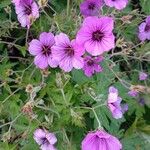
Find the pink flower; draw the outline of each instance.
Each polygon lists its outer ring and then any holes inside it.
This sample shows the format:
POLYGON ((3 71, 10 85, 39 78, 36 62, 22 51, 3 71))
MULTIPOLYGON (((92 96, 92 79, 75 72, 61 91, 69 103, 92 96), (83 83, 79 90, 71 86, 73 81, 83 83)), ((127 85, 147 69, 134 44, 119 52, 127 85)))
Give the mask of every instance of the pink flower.
POLYGON ((36 129, 36 131, 34 133, 34 137, 33 137, 35 141, 36 141, 39 146, 40 144, 40 149, 43 150, 56 150, 56 147, 55 149, 54 145, 57 141, 57 139, 55 135, 56 134, 50 133, 48 131, 41 129, 36 129))
POLYGON ((144 73, 145 72, 140 72, 139 76, 139 80, 142 81, 147 79, 148 78, 148 74, 144 73))
POLYGON ((129 96, 133 97, 137 97, 139 94, 139 92, 135 90, 130 90, 128 93, 129 96))
POLYGON ((26 27, 26 25, 29 29, 33 21, 39 17, 39 8, 37 4, 34 0, 13 0, 12 2, 14 3, 17 16, 18 20, 21 24, 22 27, 26 27))
POLYGON ((146 22, 141 23, 139 26, 139 32, 138 36, 141 41, 145 41, 146 39, 149 40, 150 40, 150 16, 148 16, 145 21, 146 22))
POLYGON ((58 66, 58 62, 53 58, 52 49, 52 47, 55 43, 54 36, 53 34, 49 32, 49 33, 44 32, 40 34, 39 40, 35 39, 32 40, 29 44, 29 51, 31 55, 35 56, 34 61, 35 65, 41 69, 44 69, 48 67, 48 65, 53 68, 57 67, 58 66))
POLYGON ((122 109, 121 105, 121 101, 122 101, 121 97, 118 96, 118 91, 115 87, 111 86, 109 89, 108 100, 108 107, 112 113, 113 117, 117 119, 122 118, 124 110, 122 109))
POLYGON ((128 3, 128 0, 104 0, 105 4, 110 7, 114 7, 119 10, 124 9, 128 3))
POLYGON ((75 40, 70 41, 67 35, 63 33, 58 34, 60 35, 55 36, 55 39, 56 43, 53 47, 54 57, 59 63, 59 67, 66 72, 70 72, 73 68, 74 67, 76 69, 81 69, 83 66, 84 65, 83 58, 81 57, 84 53, 84 49, 77 44, 75 40))
POLYGON ((84 0, 80 5, 80 10, 82 15, 86 17, 89 16, 98 16, 101 6, 102 8, 103 1, 101 0, 84 0))
POLYGON ((103 59, 103 57, 102 56, 96 57, 95 58, 90 56, 86 56, 84 59, 84 65, 83 69, 86 76, 90 77, 96 72, 101 72, 103 70, 101 66, 99 65, 99 61, 100 63, 103 59))
POLYGON ((102 130, 98 130, 95 132, 89 132, 86 136, 82 142, 82 150, 120 150, 122 149, 122 145, 119 140, 115 137, 102 130))
POLYGON ((106 51, 108 51, 115 47, 115 38, 112 32, 113 28, 113 19, 109 17, 100 17, 102 18, 94 17, 86 17, 84 21, 80 30, 78 31, 76 39, 77 41, 77 43, 81 44, 91 55, 95 56, 103 54, 106 51))

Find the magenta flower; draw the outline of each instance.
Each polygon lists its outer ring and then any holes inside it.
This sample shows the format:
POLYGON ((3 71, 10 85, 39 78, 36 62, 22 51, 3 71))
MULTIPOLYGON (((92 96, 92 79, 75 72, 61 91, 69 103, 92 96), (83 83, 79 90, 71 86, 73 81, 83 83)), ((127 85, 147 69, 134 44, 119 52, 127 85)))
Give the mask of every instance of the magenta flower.
POLYGON ((150 40, 150 16, 148 16, 145 21, 146 22, 141 23, 139 26, 139 35, 138 36, 141 41, 145 41, 146 39, 149 40, 150 40))
POLYGON ((76 37, 77 43, 81 44, 91 55, 95 56, 103 54, 105 51, 109 51, 111 49, 115 47, 115 38, 112 32, 113 28, 113 23, 114 25, 113 19, 109 17, 100 17, 102 18, 94 17, 86 17, 81 28, 78 32, 76 37))
POLYGON ((140 72, 139 76, 139 80, 142 81, 147 79, 148 78, 148 74, 144 73, 145 72, 140 72))
POLYGON ((104 0, 105 4, 110 7, 114 7, 119 10, 124 9, 128 3, 128 0, 104 0))
POLYGON ((36 129, 36 131, 34 133, 34 137, 33 137, 35 141, 36 141, 39 146, 40 144, 40 149, 43 150, 56 150, 56 147, 55 149, 54 145, 57 141, 57 139, 55 135, 56 134, 50 133, 48 131, 41 129, 36 129))
POLYGON ((39 17, 39 8, 37 4, 34 0, 13 0, 13 4, 14 3, 17 16, 18 20, 21 24, 22 27, 26 27, 26 25, 29 29, 33 21, 39 17))
POLYGON ((48 67, 48 65, 53 68, 57 67, 58 66, 58 62, 53 58, 52 49, 52 47, 55 43, 54 36, 53 34, 49 32, 49 33, 44 32, 40 34, 39 40, 35 39, 32 40, 29 44, 29 48, 28 48, 31 55, 35 56, 34 61, 35 65, 41 69, 44 69, 48 67))
POLYGON ((100 63, 103 59, 103 57, 102 56, 96 57, 95 58, 90 56, 86 56, 84 59, 84 68, 83 66, 84 74, 89 77, 90 77, 96 72, 101 72, 103 70, 101 66, 99 65, 99 61, 100 63))
POLYGON ((103 2, 102 0, 84 0, 80 5, 80 9, 81 13, 84 17, 91 16, 98 16, 99 15, 99 11, 102 6, 103 2))
POLYGON ((124 111, 124 110, 121 106, 121 104, 122 98, 118 96, 118 90, 114 87, 112 85, 109 89, 108 100, 107 104, 108 102, 108 107, 110 110, 113 116, 113 117, 117 119, 122 118, 124 111))
POLYGON ((81 57, 84 53, 84 49, 80 46, 77 44, 75 40, 70 41, 67 35, 63 33, 58 34, 60 35, 55 36, 55 39, 56 43, 53 47, 54 57, 59 63, 59 67, 66 72, 70 72, 73 68, 74 67, 76 69, 81 69, 83 66, 84 65, 83 58, 81 57))
POLYGON ((86 136, 82 142, 82 150, 120 150, 122 149, 122 145, 119 140, 115 137, 102 130, 98 130, 95 132, 89 132, 86 136))
POLYGON ((130 90, 128 93, 129 96, 133 97, 137 97, 139 94, 140 93, 135 90, 130 90))

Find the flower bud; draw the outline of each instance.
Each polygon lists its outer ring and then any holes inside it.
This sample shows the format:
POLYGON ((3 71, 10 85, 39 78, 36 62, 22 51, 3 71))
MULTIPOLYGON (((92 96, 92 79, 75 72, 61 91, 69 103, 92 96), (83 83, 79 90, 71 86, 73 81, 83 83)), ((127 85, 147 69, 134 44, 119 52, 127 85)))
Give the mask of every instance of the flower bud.
POLYGON ((33 90, 33 86, 30 84, 29 83, 26 87, 26 91, 27 93, 31 93, 33 90))
POLYGON ((45 69, 41 70, 41 72, 44 77, 48 77, 48 76, 50 73, 48 69, 45 69))
POLYGON ((21 110, 23 114, 24 112, 25 115, 32 116, 33 112, 32 108, 33 110, 33 103, 31 102, 27 102, 22 108, 21 110))
POLYGON ((48 0, 39 0, 38 3, 40 8, 43 8, 47 6, 48 0))
POLYGON ((57 87, 62 88, 63 87, 63 83, 62 78, 60 73, 56 73, 56 83, 57 87))

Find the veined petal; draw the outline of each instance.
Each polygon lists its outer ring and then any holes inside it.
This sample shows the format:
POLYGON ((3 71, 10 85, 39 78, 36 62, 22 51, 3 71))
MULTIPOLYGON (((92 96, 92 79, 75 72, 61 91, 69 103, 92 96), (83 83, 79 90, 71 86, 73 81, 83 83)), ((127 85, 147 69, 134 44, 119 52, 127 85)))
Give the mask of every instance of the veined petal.
POLYGON ((35 65, 41 69, 44 69, 48 67, 48 61, 46 56, 41 54, 37 55, 34 59, 34 61, 35 65))
POLYGON ((40 41, 35 39, 33 39, 29 44, 29 48, 28 49, 31 55, 37 55, 41 53, 42 51, 42 45, 40 41))

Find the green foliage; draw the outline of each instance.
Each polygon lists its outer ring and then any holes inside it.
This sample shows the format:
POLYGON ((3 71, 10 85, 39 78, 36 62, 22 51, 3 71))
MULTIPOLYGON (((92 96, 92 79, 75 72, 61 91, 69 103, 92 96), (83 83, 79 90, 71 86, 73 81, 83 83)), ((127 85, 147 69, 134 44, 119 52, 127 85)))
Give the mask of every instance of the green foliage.
POLYGON ((0 3, 0 88, 0 150, 38 150, 39 147, 32 137, 36 128, 43 128, 56 134, 58 141, 56 145, 58 150, 80 150, 82 140, 89 131, 97 130, 100 122, 102 127, 109 133, 120 139, 123 145, 123 150, 150 150, 150 123, 149 119, 150 105, 150 91, 149 87, 150 83, 149 77, 146 81, 139 81, 138 77, 140 70, 150 74, 150 45, 149 41, 139 42, 138 36, 138 26, 150 13, 150 0, 141 0, 134 6, 131 4, 135 1, 130 1, 129 5, 123 11, 118 11, 113 8, 108 9, 105 5, 102 12, 105 15, 113 16, 115 21, 114 33, 116 38, 116 47, 111 51, 104 55, 104 60, 100 64, 104 70, 100 73, 96 73, 90 78, 85 76, 83 70, 73 70, 69 73, 64 72, 58 68, 55 69, 51 68, 44 70, 37 69, 33 62, 33 58, 28 51, 28 43, 33 39, 38 39, 40 32, 53 32, 55 35, 61 32, 67 33, 71 40, 75 38, 76 34, 80 27, 83 19, 80 13, 79 6, 82 0, 48 0, 47 6, 40 9, 40 17, 34 22, 29 30, 21 27, 17 19, 14 8, 10 0, 1 0, 0 3), (127 103, 129 108, 122 119, 114 119, 110 111, 107 106, 108 88, 113 85, 119 90, 118 94, 122 99, 122 104, 127 103), (143 92, 141 89, 139 97, 133 98, 127 94, 132 85, 145 87, 143 92), (144 105, 140 103, 142 97, 145 101, 144 105), (135 8, 137 6, 142 8, 142 10, 135 8))
POLYGON ((11 1, 9 0, 1 0, 0 3, 0 9, 4 8, 11 4, 11 1))
POLYGON ((142 8, 142 11, 147 14, 149 14, 150 12, 150 6, 149 8, 150 4, 150 1, 148 0, 140 0, 140 4, 142 8))

